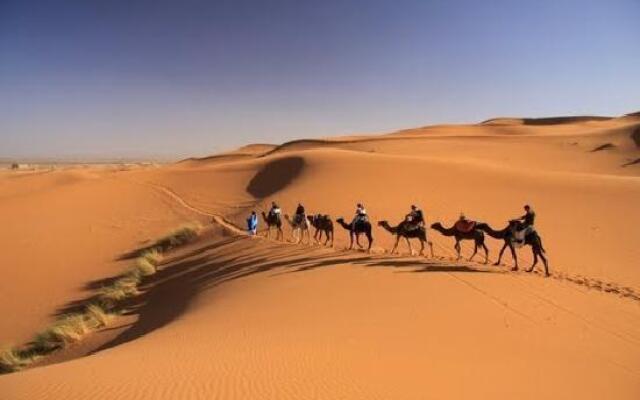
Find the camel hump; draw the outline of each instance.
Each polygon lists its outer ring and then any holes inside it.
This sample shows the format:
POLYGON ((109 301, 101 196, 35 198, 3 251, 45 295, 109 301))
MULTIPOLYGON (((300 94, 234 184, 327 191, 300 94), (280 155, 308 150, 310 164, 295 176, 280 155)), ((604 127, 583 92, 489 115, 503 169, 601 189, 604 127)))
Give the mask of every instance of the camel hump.
POLYGON ((464 220, 460 220, 455 223, 455 229, 458 231, 462 233, 468 233, 472 231, 476 228, 477 222, 475 221, 464 220))

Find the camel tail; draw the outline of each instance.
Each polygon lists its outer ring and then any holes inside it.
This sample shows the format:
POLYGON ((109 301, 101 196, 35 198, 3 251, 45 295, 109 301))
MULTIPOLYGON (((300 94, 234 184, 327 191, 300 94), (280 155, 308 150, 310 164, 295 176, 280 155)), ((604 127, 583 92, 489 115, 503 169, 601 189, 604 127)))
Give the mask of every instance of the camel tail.
POLYGON ((543 246, 542 240, 540 236, 538 236, 540 244, 540 248, 542 252, 542 253, 546 254, 546 251, 544 247, 543 246))

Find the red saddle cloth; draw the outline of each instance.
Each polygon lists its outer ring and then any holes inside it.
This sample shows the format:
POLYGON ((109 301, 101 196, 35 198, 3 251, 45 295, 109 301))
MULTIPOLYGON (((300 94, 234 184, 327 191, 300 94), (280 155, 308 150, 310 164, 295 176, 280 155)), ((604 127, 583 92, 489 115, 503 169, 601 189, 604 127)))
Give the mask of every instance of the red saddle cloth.
POLYGON ((463 233, 468 233, 474 230, 476 225, 476 221, 460 220, 462 221, 457 221, 455 224, 455 229, 460 232, 463 233))

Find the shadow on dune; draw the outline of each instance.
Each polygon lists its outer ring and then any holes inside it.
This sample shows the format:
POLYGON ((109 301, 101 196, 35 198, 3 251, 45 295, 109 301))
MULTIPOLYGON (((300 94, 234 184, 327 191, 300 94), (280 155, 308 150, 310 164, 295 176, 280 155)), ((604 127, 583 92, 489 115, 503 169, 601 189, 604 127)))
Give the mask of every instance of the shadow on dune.
POLYGON ((167 260, 163 266, 141 286, 143 293, 132 299, 125 305, 126 315, 137 315, 138 319, 118 336, 94 350, 91 354, 135 340, 167 325, 178 318, 185 312, 196 295, 202 291, 211 289, 222 283, 260 273, 269 272, 279 268, 287 268, 270 276, 274 277, 281 274, 304 272, 319 268, 345 264, 350 264, 368 267, 409 267, 414 269, 406 272, 499 272, 493 271, 477 270, 467 266, 420 259, 408 259, 377 255, 365 255, 353 252, 338 252, 318 247, 285 246, 277 243, 263 242, 249 252, 246 241, 252 241, 247 237, 232 237, 203 245, 167 260))
POLYGON ((639 127, 635 129, 631 136, 631 138, 637 147, 640 148, 640 127, 639 127))
POLYGON ((291 183, 301 172, 304 165, 304 160, 300 157, 285 157, 270 162, 263 166, 250 181, 246 189, 252 196, 259 198, 265 198, 281 190, 291 183))

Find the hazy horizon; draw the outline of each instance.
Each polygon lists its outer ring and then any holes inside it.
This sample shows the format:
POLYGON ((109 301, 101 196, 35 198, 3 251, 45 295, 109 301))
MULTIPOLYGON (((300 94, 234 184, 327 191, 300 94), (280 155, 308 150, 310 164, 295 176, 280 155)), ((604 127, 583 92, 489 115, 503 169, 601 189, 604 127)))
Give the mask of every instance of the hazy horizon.
POLYGON ((440 123, 473 123, 496 117, 539 117, 573 115, 617 116, 640 110, 637 94, 640 90, 640 2, 632 0, 498 1, 354 1, 305 4, 292 1, 224 1, 210 2, 191 0, 183 2, 157 1, 108 2, 64 1, 47 4, 35 1, 2 1, 0 14, 0 158, 175 158, 206 155, 250 143, 279 143, 298 138, 382 132, 440 123))

